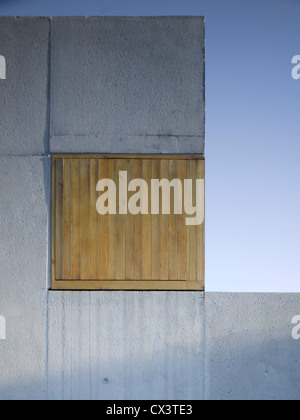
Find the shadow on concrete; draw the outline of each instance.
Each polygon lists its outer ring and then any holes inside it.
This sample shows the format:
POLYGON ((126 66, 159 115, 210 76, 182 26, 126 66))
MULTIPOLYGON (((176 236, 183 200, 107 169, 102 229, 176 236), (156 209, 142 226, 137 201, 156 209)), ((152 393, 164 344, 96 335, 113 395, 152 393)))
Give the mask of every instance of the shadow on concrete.
POLYGON ((278 358, 279 349, 286 346, 279 342, 267 342, 262 345, 254 342, 252 348, 233 349, 231 361, 227 359, 211 360, 206 369, 206 375, 205 379, 200 373, 202 368, 199 363, 199 389, 191 391, 188 382, 188 377, 196 372, 188 372, 185 363, 174 365, 165 365, 161 371, 161 362, 167 358, 164 350, 160 353, 154 352, 150 358, 136 359, 129 355, 130 364, 126 359, 119 360, 113 356, 101 365, 97 365, 92 361, 88 367, 77 366, 72 355, 64 359, 65 369, 59 372, 49 372, 47 385, 36 378, 22 377, 22 372, 14 383, 0 384, 0 400, 25 400, 29 399, 44 400, 183 400, 203 400, 201 380, 206 388, 206 400, 240 400, 242 395, 244 400, 300 400, 299 371, 299 358, 289 353, 285 355, 285 360, 280 369, 272 364, 272 360, 278 358), (246 363, 241 363, 246 351, 251 359, 246 363))

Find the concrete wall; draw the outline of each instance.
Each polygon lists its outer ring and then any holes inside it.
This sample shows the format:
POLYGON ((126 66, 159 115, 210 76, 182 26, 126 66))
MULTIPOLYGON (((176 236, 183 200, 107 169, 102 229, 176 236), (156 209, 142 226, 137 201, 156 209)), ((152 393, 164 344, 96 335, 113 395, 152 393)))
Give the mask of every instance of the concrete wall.
POLYGON ((0 245, 0 314, 6 318, 6 341, 0 341, 0 398, 27 398, 42 399, 46 397, 47 315, 48 240, 49 170, 48 145, 49 132, 48 123, 48 67, 49 32, 50 24, 48 19, 0 18, 0 54, 5 57, 7 68, 6 80, 0 80, 0 178, 1 182, 0 205, 0 222, 1 226, 0 245))
POLYGON ((300 398, 300 342, 292 339, 292 318, 300 312, 300 295, 275 295, 155 292, 49 292, 49 254, 50 152, 95 153, 204 153, 204 22, 202 18, 54 18, 0 18, 0 53, 7 61, 7 80, 0 80, 0 175, 1 183, 0 206, 0 315, 6 318, 6 340, 0 340, 0 399, 171 399, 300 398))
POLYGON ((50 150, 53 154, 57 152, 86 153, 129 153, 204 153, 204 22, 203 18, 108 18, 56 18, 52 20, 51 29, 51 129, 50 150))

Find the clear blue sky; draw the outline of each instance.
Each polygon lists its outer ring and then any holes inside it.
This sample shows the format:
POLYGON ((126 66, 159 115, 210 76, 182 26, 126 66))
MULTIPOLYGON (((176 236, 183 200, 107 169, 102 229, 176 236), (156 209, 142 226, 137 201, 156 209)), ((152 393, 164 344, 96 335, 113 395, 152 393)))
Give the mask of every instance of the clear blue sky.
POLYGON ((292 57, 300 54, 300 0, 151 0, 147 1, 141 0, 0 0, 0 15, 206 15, 207 35, 207 124, 206 128, 207 182, 207 291, 300 292, 300 164, 300 80, 296 81, 291 78, 292 57))

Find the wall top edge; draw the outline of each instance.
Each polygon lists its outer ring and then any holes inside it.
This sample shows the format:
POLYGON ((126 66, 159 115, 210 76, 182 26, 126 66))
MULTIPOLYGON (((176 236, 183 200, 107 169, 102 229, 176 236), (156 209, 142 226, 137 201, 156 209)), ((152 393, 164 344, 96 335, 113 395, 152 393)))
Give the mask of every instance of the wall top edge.
POLYGON ((64 19, 84 19, 88 20, 99 19, 103 19, 107 20, 110 19, 129 20, 150 19, 148 20, 155 19, 159 19, 163 20, 170 19, 176 20, 180 19, 185 20, 195 20, 206 21, 204 16, 180 15, 166 15, 136 16, 100 16, 102 15, 94 16, 74 16, 70 15, 58 16, 10 16, 4 15, 0 17, 0 19, 25 20, 24 19, 28 20, 47 19, 59 19, 57 20, 64 19))

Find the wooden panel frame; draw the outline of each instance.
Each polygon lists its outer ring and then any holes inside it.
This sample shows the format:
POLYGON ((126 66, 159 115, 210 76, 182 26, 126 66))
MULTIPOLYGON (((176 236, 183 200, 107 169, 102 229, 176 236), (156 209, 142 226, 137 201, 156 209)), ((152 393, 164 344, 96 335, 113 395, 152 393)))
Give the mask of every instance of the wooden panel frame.
MULTIPOLYGON (((205 180, 205 159, 203 155, 117 155, 95 154, 56 154, 51 156, 51 224, 50 228, 51 236, 51 290, 65 290, 98 291, 102 290, 151 291, 205 291, 205 220, 202 225, 194 228, 191 236, 183 231, 183 220, 170 215, 169 230, 168 235, 174 238, 174 228, 176 232, 178 242, 176 251, 171 243, 170 248, 173 258, 166 266, 164 271, 158 270, 155 261, 148 261, 141 270, 141 277, 129 266, 125 265, 124 272, 114 269, 114 273, 108 279, 95 280, 95 274, 83 280, 78 278, 78 260, 70 267, 68 262, 62 264, 63 252, 56 249, 56 241, 63 241, 64 234, 68 235, 68 228, 63 224, 64 217, 72 217, 72 221, 76 219, 76 213, 72 214, 69 201, 62 198, 64 186, 62 180, 56 179, 57 172, 61 177, 64 173, 68 183, 72 184, 70 164, 70 160, 76 160, 77 164, 83 160, 101 160, 101 159, 118 161, 123 160, 131 160, 142 161, 149 174, 152 164, 152 174, 157 172, 157 161, 170 161, 171 174, 174 169, 173 162, 177 162, 177 171, 184 171, 186 162, 186 169, 189 174, 205 180), (187 269, 187 274, 182 268, 185 256, 189 252, 193 253, 197 263, 191 270, 187 269), (151 270, 151 265, 153 278, 149 280, 142 279, 142 273, 151 270), (174 264, 177 265, 177 272, 182 274, 183 278, 175 281, 174 264), (72 279, 62 279, 63 274, 72 272, 72 279), (60 159, 65 163, 57 171, 56 164, 60 159), (66 203, 57 207, 58 200, 66 203), (191 163, 198 160, 202 164, 197 166, 197 162, 191 163), (169 280, 166 279, 166 272, 169 273, 169 280), (60 229, 56 229, 59 222, 60 229), (148 165, 147 160, 152 160, 148 165), (60 269, 57 261, 60 261, 60 269), (123 275, 125 279, 120 279, 123 275)), ((128 215, 125 222, 126 228, 134 230, 135 216, 138 222, 143 230, 143 222, 141 216, 128 215)), ((99 222, 97 229, 98 234, 102 233, 101 228, 106 230, 106 226, 100 226, 99 222)), ((146 222, 144 228, 147 235, 151 233, 146 222)), ((101 253, 99 248, 92 253, 91 258, 96 259, 95 252, 101 253)), ((115 234, 120 234, 122 227, 120 223, 115 234)), ((93 194, 90 184, 86 194, 93 194)), ((96 226, 95 218, 91 216, 93 225, 96 226)), ((109 258, 102 249, 103 258, 109 258)), ((81 258, 80 251, 76 258, 81 258)), ((125 237, 123 247, 127 244, 125 237)), ((93 267, 92 271, 96 272, 97 268, 93 267)), ((88 208, 82 210, 88 213, 88 208)), ((108 177, 109 179, 109 168, 107 168, 108 177)), ((148 251, 151 252, 151 245, 148 251)), ((75 169, 80 171, 80 167, 75 169)), ((100 177, 100 168, 98 173, 100 177)))

